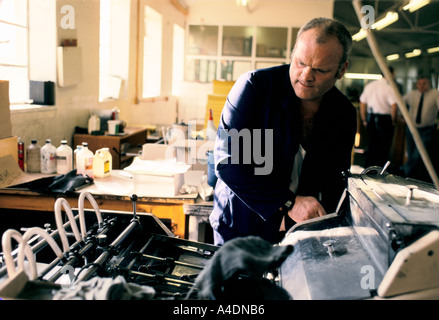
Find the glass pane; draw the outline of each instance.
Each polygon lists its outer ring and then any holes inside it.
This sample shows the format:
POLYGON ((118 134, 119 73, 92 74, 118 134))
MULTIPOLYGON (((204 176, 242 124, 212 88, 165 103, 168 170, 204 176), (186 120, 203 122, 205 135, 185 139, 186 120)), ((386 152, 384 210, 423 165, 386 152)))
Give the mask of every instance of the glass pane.
POLYGON ((0 0, 0 20, 1 20, 17 24, 22 26, 26 26, 27 24, 26 20, 27 16, 27 0, 0 0))
POLYGON ((239 76, 248 71, 252 70, 252 65, 250 61, 246 61, 226 60, 222 60, 221 63, 221 80, 231 81, 235 81, 237 80, 239 76))
POLYGON ((143 60, 144 64, 143 75, 143 98, 158 96, 161 94, 161 88, 162 46, 162 15, 153 9, 145 5, 145 32, 143 54, 144 52, 143 60))
POLYGON ((29 89, 28 72, 28 68, 18 67, 4 67, 0 66, 0 73, 2 80, 9 80, 9 99, 11 103, 15 102, 16 103, 22 103, 29 99, 29 89))
POLYGON ((197 55, 218 55, 218 26, 206 26, 190 25, 189 28, 188 51, 188 54, 197 55))
POLYGON ((185 76, 185 80, 187 81, 206 82, 210 82, 216 79, 216 69, 217 65, 215 60, 199 59, 186 59, 185 76))
POLYGON ((222 55, 233 56, 251 56, 252 43, 253 35, 253 27, 229 26, 224 26, 223 31, 223 46, 222 55))
POLYGON ((292 29, 291 40, 291 50, 293 50, 296 40, 299 29, 300 28, 294 28, 292 29))
POLYGON ((272 27, 257 27, 257 40, 256 57, 266 57, 285 58, 286 56, 287 40, 288 28, 272 27))
POLYGON ((0 62, 4 64, 10 64, 14 65, 27 66, 27 28, 18 27, 11 25, 0 23, 0 62))
POLYGON ((173 45, 173 50, 172 83, 172 95, 179 95, 181 90, 181 84, 183 80, 184 70, 184 41, 185 33, 183 28, 178 25, 174 24, 173 45))

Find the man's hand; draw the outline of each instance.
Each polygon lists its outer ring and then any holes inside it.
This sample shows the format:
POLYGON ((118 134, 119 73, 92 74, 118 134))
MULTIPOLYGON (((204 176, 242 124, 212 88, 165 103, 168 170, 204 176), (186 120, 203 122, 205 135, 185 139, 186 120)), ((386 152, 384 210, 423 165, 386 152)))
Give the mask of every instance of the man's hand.
POLYGON ((319 217, 325 215, 326 213, 325 209, 321 205, 316 198, 309 196, 297 196, 295 200, 294 206, 292 208, 288 213, 289 217, 297 223, 313 218, 319 217))

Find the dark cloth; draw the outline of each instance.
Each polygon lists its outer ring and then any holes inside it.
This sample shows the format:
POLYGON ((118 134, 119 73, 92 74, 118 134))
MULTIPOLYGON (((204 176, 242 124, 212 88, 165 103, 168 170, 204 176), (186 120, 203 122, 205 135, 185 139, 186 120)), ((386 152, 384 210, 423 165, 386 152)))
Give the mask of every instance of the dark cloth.
POLYGON ((56 176, 52 176, 38 179, 22 184, 13 186, 14 188, 18 187, 22 188, 26 188, 33 191, 45 194, 56 193, 65 194, 72 193, 80 189, 85 186, 93 184, 93 179, 88 176, 84 176, 81 174, 77 174, 77 170, 75 169, 65 174, 56 176))
MULTIPOLYGON (((258 70, 244 74, 237 81, 229 94, 221 115, 215 147, 215 168, 218 179, 215 189, 213 210, 210 219, 216 237, 215 242, 219 245, 226 241, 239 236, 257 235, 272 243, 277 243, 282 213, 279 208, 294 195, 289 188, 294 159, 299 147, 302 132, 299 105, 299 100, 292 87, 289 75, 289 64, 276 67, 258 70), (230 133, 232 129, 248 134, 251 139, 239 144, 239 163, 234 165, 232 147, 237 143, 230 135, 226 136, 224 132, 230 133), (254 146, 250 156, 244 147, 254 146), (256 173, 256 169, 267 169, 272 169, 268 172, 256 173), (258 159, 257 154, 265 155, 265 162, 258 159), (258 145, 263 151, 254 150, 258 145), (269 168, 269 160, 273 168, 269 168)), ((341 173, 350 169, 351 154, 356 132, 356 109, 339 90, 334 87, 323 96, 320 108, 314 119, 314 131, 303 163, 297 194, 313 196, 320 200, 327 213, 334 211, 345 186, 345 181, 341 173)))
POLYGON ((389 159, 389 154, 392 144, 394 132, 394 127, 392 119, 390 114, 377 114, 369 113, 367 121, 367 130, 369 142, 367 151, 366 156, 365 167, 374 166, 378 166, 383 167, 389 159))
MULTIPOLYGON (((238 276, 244 276, 255 281, 260 280, 264 273, 278 268, 287 257, 293 250, 293 246, 274 246, 268 242, 259 237, 249 236, 250 237, 237 238, 229 241, 217 250, 211 260, 210 259, 202 271, 197 277, 193 288, 198 290, 198 299, 218 299, 224 295, 225 286, 238 279, 238 276)), ((248 287, 240 289, 241 298, 244 299, 254 297, 257 293, 249 291, 248 287)), ((247 280, 247 284, 252 283, 247 280)), ((192 291, 187 296, 191 296, 192 291)), ((252 286, 253 290, 256 287, 252 286)))
MULTIPOLYGON (((406 162, 403 167, 404 173, 406 177, 410 177, 416 179, 425 180, 425 176, 424 172, 422 159, 419 151, 415 143, 412 135, 407 126, 406 129, 406 147, 408 158, 406 162)), ((436 128, 436 126, 427 126, 425 127, 417 128, 420 137, 427 151, 428 151, 432 148, 431 144, 433 135, 436 128)))

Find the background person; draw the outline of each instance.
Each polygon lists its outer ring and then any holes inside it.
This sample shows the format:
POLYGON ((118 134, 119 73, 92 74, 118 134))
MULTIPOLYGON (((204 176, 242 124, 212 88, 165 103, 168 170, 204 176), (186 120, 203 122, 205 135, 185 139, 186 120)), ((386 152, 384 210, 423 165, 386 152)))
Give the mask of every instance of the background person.
MULTIPOLYGON (((363 124, 367 129, 368 142, 366 154, 365 167, 374 166, 379 166, 383 167, 389 159, 389 152, 392 145, 395 126, 394 125, 397 118, 397 105, 395 96, 388 81, 383 77, 382 79, 373 81, 366 85, 360 97, 360 114, 363 124)), ((394 68, 388 67, 393 77, 394 77, 394 68)))
MULTIPOLYGON (((428 77, 424 76, 420 76, 416 82, 416 89, 411 91, 404 96, 405 101, 409 110, 410 115, 413 120, 414 124, 418 131, 421 139, 426 149, 429 150, 431 146, 431 142, 434 131, 439 128, 439 123, 437 122, 437 118, 439 110, 439 91, 435 89, 432 89, 428 77)), ((421 158, 410 131, 407 127, 406 130, 406 142, 407 160, 403 167, 404 176, 423 180, 422 170, 420 171, 421 158)))

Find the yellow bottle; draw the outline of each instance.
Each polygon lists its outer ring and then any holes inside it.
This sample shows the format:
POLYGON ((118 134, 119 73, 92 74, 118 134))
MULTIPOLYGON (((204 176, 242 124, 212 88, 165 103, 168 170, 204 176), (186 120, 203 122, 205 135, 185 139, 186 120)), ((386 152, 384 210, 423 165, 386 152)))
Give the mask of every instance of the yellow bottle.
POLYGON ((95 178, 103 178, 107 177, 111 175, 112 165, 112 157, 109 148, 103 148, 98 150, 97 150, 93 158, 93 174, 95 178))

